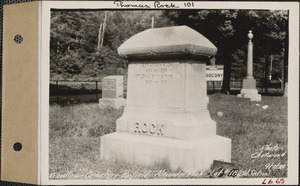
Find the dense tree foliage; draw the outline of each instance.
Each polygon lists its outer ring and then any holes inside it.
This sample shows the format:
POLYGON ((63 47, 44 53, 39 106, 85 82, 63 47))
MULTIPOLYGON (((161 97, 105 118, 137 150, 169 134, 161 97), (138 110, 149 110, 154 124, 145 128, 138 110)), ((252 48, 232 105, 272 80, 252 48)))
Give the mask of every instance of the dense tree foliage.
POLYGON ((247 45, 248 41, 247 35, 249 30, 252 30, 254 36, 253 40, 254 46, 254 76, 258 79, 265 79, 267 75, 270 64, 270 55, 274 55, 274 65, 275 73, 273 78, 277 78, 280 77, 279 70, 280 65, 276 63, 282 63, 284 51, 287 51, 288 42, 287 37, 288 32, 287 28, 288 18, 288 12, 281 10, 276 11, 264 10, 206 10, 180 11, 173 10, 165 12, 169 18, 178 24, 181 25, 185 24, 201 33, 216 45, 218 49, 218 54, 216 58, 216 63, 224 64, 224 72, 223 91, 227 91, 230 89, 229 84, 231 78, 241 78, 245 76, 246 70, 247 45))
POLYGON ((151 18, 155 16, 155 27, 164 27, 172 25, 186 25, 196 30, 206 37, 217 46, 218 52, 216 59, 216 64, 224 64, 224 77, 223 90, 228 92, 230 78, 241 79, 245 77, 246 71, 247 46, 248 40, 247 35, 249 30, 252 30, 254 35, 253 41, 254 45, 254 76, 258 79, 267 79, 270 68, 270 59, 273 58, 272 69, 272 79, 281 78, 282 66, 284 60, 285 70, 287 66, 288 36, 288 12, 283 10, 231 10, 199 10, 133 11, 108 11, 102 47, 98 46, 99 39, 100 25, 104 23, 105 11, 52 11, 51 16, 50 62, 51 74, 51 78, 56 79, 99 79, 107 75, 116 74, 126 74, 127 70, 127 62, 119 57, 117 53, 117 48, 126 40, 137 33, 147 29, 151 27, 151 18))
POLYGON ((162 11, 108 11, 107 15, 106 30, 105 28, 103 47, 98 48, 98 42, 99 26, 103 23, 105 11, 52 11, 51 18, 50 61, 50 74, 52 79, 79 79, 83 80, 94 79, 99 79, 107 75, 126 74, 127 70, 127 62, 119 57, 117 53, 117 48, 130 37, 140 32, 150 28, 152 17, 154 17, 156 21, 155 26, 160 27, 169 26, 173 24, 166 18, 162 11))

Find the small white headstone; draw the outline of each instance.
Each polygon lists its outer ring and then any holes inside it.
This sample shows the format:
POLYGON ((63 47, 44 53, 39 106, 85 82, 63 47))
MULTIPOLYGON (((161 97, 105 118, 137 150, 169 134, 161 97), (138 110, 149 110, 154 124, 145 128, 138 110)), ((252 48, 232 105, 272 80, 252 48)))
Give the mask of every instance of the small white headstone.
POLYGON ((108 76, 102 79, 102 99, 99 100, 99 104, 101 108, 112 107, 118 109, 125 106, 126 102, 126 101, 123 97, 123 76, 108 76))

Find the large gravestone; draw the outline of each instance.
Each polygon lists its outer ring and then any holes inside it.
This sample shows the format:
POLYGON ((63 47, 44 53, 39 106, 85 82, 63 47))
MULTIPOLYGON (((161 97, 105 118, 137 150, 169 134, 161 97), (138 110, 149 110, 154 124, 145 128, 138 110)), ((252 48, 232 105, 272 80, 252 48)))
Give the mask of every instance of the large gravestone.
POLYGON ((117 121, 117 132, 101 137, 101 155, 102 159, 123 161, 153 167, 164 167, 173 170, 196 171, 209 169, 214 160, 231 162, 231 140, 220 136, 216 135, 216 124, 211 118, 207 109, 206 80, 206 62, 217 53, 217 48, 202 35, 186 26, 151 29, 142 32, 132 37, 118 48, 119 54, 129 60, 128 75, 127 102, 123 115, 117 121))
POLYGON ((105 108, 110 107, 118 109, 124 107, 126 103, 126 101, 123 97, 123 76, 108 76, 102 79, 102 99, 99 100, 99 105, 101 108, 105 108))

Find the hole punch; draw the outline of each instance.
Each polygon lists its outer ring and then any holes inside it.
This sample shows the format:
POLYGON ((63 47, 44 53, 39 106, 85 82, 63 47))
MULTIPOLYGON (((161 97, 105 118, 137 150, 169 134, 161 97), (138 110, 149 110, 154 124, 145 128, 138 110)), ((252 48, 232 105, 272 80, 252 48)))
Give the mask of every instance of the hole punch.
POLYGON ((14 38, 15 43, 19 44, 23 42, 23 37, 20 35, 16 35, 14 38))
POLYGON ((13 149, 16 151, 20 151, 22 148, 22 144, 18 142, 13 145, 13 149))

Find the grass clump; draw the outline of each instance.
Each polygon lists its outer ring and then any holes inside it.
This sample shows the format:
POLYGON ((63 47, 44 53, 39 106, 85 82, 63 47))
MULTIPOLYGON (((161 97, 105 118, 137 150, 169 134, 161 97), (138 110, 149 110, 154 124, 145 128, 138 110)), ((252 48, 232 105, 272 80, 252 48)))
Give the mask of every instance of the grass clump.
POLYGON ((79 104, 77 105, 72 105, 64 107, 58 105, 54 105, 50 107, 50 138, 53 137, 99 137, 105 134, 111 133, 116 130, 116 119, 122 115, 123 110, 116 110, 112 108, 101 109, 97 104, 79 104))

